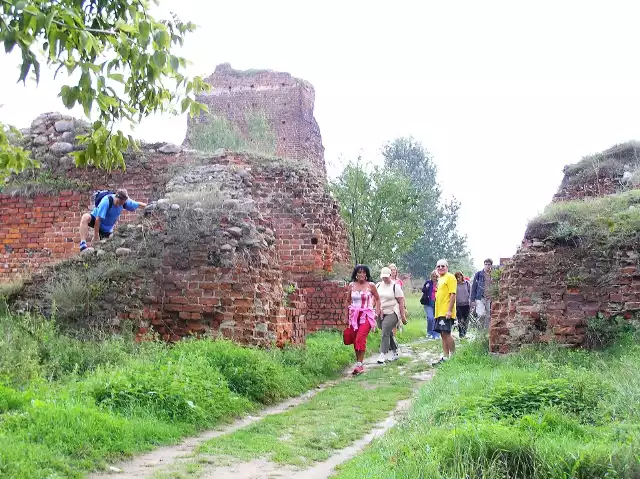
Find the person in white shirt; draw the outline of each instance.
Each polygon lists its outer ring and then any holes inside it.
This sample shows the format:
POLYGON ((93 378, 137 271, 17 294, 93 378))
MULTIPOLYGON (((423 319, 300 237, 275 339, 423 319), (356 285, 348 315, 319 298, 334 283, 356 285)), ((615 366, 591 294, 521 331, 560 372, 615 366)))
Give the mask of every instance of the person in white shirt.
POLYGON ((398 359, 397 343, 393 335, 393 331, 401 319, 403 324, 407 324, 405 305, 405 300, 401 285, 395 282, 391 278, 391 268, 383 267, 380 274, 382 281, 376 285, 380 298, 382 314, 381 321, 382 338, 378 363, 383 365, 386 361, 386 356, 390 349, 392 352, 392 360, 398 359), (399 311, 400 319, 398 316, 399 311))

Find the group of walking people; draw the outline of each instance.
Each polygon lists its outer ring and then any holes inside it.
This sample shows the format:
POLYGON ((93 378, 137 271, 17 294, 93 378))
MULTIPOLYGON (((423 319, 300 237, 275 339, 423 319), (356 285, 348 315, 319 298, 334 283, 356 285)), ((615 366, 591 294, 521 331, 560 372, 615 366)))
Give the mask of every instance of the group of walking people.
MULTIPOLYGON (((391 350, 393 360, 398 358, 398 345, 395 335, 396 329, 407 323, 405 296, 396 266, 392 264, 381 269, 379 283, 374 284, 369 268, 365 265, 356 265, 352 273, 347 294, 347 327, 344 331, 344 343, 348 345, 353 344, 356 357, 356 364, 352 374, 357 375, 364 372, 364 359, 368 335, 371 330, 380 327, 382 331, 382 338, 378 363, 383 364, 387 361, 387 355, 391 350)), ((443 352, 436 364, 443 363, 455 353, 455 342, 452 335, 456 321, 460 338, 464 338, 467 334, 470 313, 474 310, 480 321, 480 327, 489 328, 491 306, 490 287, 493 280, 491 276, 493 262, 490 258, 485 260, 483 269, 475 273, 472 284, 460 270, 453 274, 448 271, 448 262, 441 258, 422 287, 422 296, 420 300, 424 307, 427 323, 426 334, 428 339, 441 339, 443 352)))

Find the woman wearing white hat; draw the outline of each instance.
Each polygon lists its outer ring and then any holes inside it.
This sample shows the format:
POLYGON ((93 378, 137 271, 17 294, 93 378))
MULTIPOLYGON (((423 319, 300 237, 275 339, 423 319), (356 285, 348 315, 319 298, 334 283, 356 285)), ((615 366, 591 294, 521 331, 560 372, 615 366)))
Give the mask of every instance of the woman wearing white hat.
POLYGON ((382 338, 378 363, 383 364, 386 362, 386 356, 390 349, 393 354, 391 360, 398 359, 397 343, 393 335, 394 328, 398 325, 399 319, 401 319, 403 324, 407 324, 406 315, 404 294, 401 285, 395 282, 391 278, 391 270, 387 267, 383 267, 380 274, 382 281, 376 285, 380 298, 382 313, 381 329, 382 331, 382 338), (398 317, 397 311, 399 311, 401 318, 398 317))

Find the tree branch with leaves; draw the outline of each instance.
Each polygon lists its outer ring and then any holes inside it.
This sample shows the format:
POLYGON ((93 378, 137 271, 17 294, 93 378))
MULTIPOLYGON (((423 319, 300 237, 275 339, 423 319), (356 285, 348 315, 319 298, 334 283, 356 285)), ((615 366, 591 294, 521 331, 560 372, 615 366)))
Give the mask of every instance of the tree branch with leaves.
MULTIPOLYGON (((59 95, 65 107, 70 109, 79 104, 88 118, 95 117, 91 133, 78 138, 83 149, 72 153, 78 166, 90 165, 107 170, 126 167, 122 152, 135 144, 133 138, 113 129, 116 123, 123 120, 135 123, 154 113, 189 113, 192 117, 208 109, 195 100, 195 95, 210 88, 200 77, 189 78, 184 74, 188 60, 173 53, 172 48, 183 45, 185 35, 195 30, 195 24, 182 22, 175 16, 170 20, 157 20, 149 14, 150 5, 158 0, 0 0, 0 39, 7 54, 18 48, 21 54, 21 64, 18 82, 26 83, 30 73, 39 83, 42 63, 55 70, 56 76, 61 70, 71 78, 75 74, 78 82, 62 86, 59 95)), ((19 171, 33 165, 26 152, 8 141, 6 126, 0 124, 0 175, 19 171)))

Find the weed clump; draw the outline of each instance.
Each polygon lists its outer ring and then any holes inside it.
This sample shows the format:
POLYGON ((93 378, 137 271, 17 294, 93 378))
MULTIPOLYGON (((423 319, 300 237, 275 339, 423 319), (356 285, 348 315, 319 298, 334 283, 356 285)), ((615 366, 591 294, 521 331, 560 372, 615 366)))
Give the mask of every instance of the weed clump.
POLYGON ((590 349, 605 349, 622 342, 626 336, 633 336, 637 334, 637 329, 630 321, 620 316, 616 316, 607 318, 602 313, 598 313, 595 317, 588 319, 587 324, 584 342, 584 346, 590 349))

